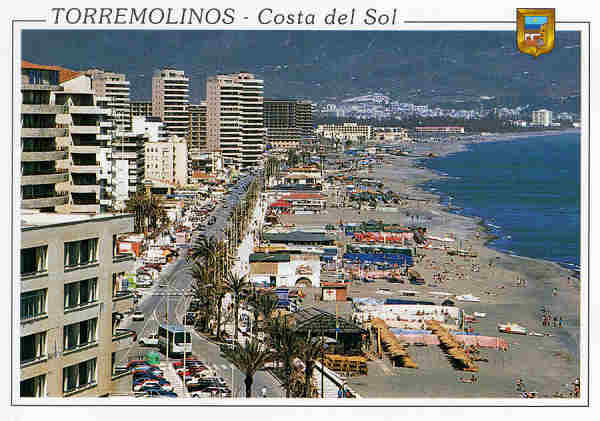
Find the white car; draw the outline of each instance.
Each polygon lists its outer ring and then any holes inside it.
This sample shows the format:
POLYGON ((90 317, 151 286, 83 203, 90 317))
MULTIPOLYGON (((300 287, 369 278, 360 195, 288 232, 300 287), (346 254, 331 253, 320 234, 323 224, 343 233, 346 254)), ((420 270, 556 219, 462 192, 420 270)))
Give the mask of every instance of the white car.
POLYGON ((145 319, 144 313, 143 313, 140 311, 136 311, 133 313, 132 320, 135 321, 144 321, 145 319))
POLYGON ((161 385, 160 386, 159 382, 153 381, 149 381, 135 385, 133 390, 137 392, 145 386, 148 387, 155 386, 160 388, 165 391, 169 392, 173 392, 173 387, 170 385, 165 384, 161 385))
POLYGON ((138 341, 141 346, 158 346, 158 335, 150 335, 146 337, 143 337, 138 341))

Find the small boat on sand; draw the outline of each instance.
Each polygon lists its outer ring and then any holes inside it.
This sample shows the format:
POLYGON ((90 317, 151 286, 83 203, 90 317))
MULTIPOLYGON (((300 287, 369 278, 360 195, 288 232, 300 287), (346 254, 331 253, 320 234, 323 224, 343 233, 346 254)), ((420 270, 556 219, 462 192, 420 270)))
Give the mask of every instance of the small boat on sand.
POLYGON ((473 313, 475 317, 486 317, 487 313, 475 312, 473 313))
POLYGON ((526 328, 515 323, 508 323, 504 324, 498 324, 498 330, 501 332, 505 333, 516 334, 527 335, 528 332, 526 328))
POLYGON ((456 296, 457 301, 474 302, 480 302, 480 297, 476 297, 470 294, 466 294, 464 295, 456 296))

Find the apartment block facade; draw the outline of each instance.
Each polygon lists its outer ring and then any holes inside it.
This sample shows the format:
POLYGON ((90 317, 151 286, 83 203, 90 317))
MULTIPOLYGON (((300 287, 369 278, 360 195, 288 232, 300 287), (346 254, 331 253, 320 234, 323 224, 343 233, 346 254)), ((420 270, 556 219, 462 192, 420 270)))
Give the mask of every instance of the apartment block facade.
POLYGON ((167 68, 162 70, 155 70, 152 80, 152 116, 158 117, 165 123, 169 136, 175 135, 184 138, 188 135, 189 129, 189 118, 187 109, 189 102, 189 80, 182 71, 167 68))
POLYGON ((261 158, 264 150, 264 134, 263 95, 264 83, 253 75, 245 72, 217 76, 208 78, 206 86, 207 118, 207 151, 218 151, 222 152, 226 166, 240 168, 257 165, 261 158))
POLYGON ((314 134, 312 112, 312 105, 310 101, 291 100, 281 99, 264 99, 264 121, 266 133, 266 141, 276 150, 297 149, 302 139, 314 139, 314 134))
POLYGON ((38 209, 44 211, 52 211, 58 206, 62 206, 68 203, 68 191, 57 191, 56 184, 69 182, 68 170, 60 168, 60 163, 68 158, 68 151, 57 148, 56 137, 66 137, 67 128, 57 126, 56 121, 57 114, 66 114, 66 106, 56 104, 54 93, 63 89, 60 85, 61 69, 55 66, 43 66, 23 61, 21 73, 21 90, 22 94, 21 115, 21 166, 20 171, 21 205, 22 209, 38 209))
POLYGON ((126 80, 125 74, 120 74, 97 69, 90 69, 84 73, 91 77, 92 87, 98 97, 108 97, 107 105, 112 111, 111 118, 114 123, 115 130, 122 132, 127 132, 131 130, 130 93, 130 82, 126 80))
POLYGON ((112 179, 111 181, 112 203, 116 208, 123 209, 127 200, 133 197, 135 194, 143 192, 143 182, 145 174, 145 143, 150 141, 148 136, 141 134, 137 135, 129 133, 113 139, 111 146, 111 167, 112 179))
POLYGON ((205 149, 207 144, 207 105, 206 101, 201 101, 200 104, 190 104, 188 108, 189 118, 189 133, 187 137, 188 145, 188 150, 194 150, 205 149))
POLYGON ((148 142, 144 144, 145 152, 145 178, 153 181, 157 181, 174 185, 185 185, 188 181, 188 154, 187 143, 184 138, 172 137, 165 142, 148 142))
POLYGON ((69 192, 68 212, 79 213, 99 213, 107 211, 105 182, 100 178, 100 155, 102 149, 107 147, 111 139, 110 122, 103 119, 112 113, 111 109, 99 106, 95 92, 92 88, 90 77, 80 73, 61 83, 63 89, 55 92, 56 103, 60 105, 66 105, 68 113, 57 116, 57 125, 67 128, 67 136, 60 140, 60 147, 68 151, 68 161, 65 167, 69 173, 69 184, 60 187, 69 192), (106 121, 106 127, 101 126, 102 120, 106 121))
POLYGON ((134 117, 142 116, 145 117, 152 117, 152 101, 130 101, 130 117, 132 121, 134 117))
POLYGON ((25 210, 22 213, 20 262, 20 321, 19 342, 20 364, 20 397, 94 397, 105 396, 116 390, 131 390, 131 374, 116 374, 115 367, 119 362, 115 355, 133 345, 133 333, 116 330, 124 313, 133 307, 134 294, 121 290, 120 278, 134 269, 134 255, 118 255, 116 238, 119 234, 133 231, 134 217, 126 214, 82 215, 57 214, 25 210))

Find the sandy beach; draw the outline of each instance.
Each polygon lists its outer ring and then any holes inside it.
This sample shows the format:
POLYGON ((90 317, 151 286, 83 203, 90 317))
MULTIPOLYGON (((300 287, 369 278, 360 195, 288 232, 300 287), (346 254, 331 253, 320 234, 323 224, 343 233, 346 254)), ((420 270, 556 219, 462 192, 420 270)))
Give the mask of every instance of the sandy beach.
MULTIPOLYGON (((348 379, 348 384, 367 398, 519 398, 515 388, 515 379, 522 378, 528 391, 537 391, 540 397, 550 397, 555 393, 567 390, 564 385, 579 377, 580 363, 579 339, 580 317, 580 286, 573 280, 571 271, 551 262, 504 254, 485 246, 490 237, 478 219, 454 214, 439 202, 438 196, 420 189, 418 185, 439 176, 425 168, 416 168, 417 158, 397 157, 372 172, 368 177, 383 180, 386 188, 410 197, 398 205, 400 212, 388 213, 361 210, 330 208, 323 215, 282 215, 281 222, 299 227, 321 227, 328 223, 365 221, 371 219, 406 225, 415 223, 426 227, 428 234, 443 237, 452 234, 462 242, 462 248, 471 248, 477 258, 465 258, 448 255, 445 250, 419 249, 424 256, 414 267, 425 277, 426 286, 395 284, 382 280, 366 284, 355 280, 349 291, 351 297, 385 297, 376 293, 379 288, 389 288, 391 292, 408 289, 417 291, 419 298, 432 300, 431 292, 446 292, 453 295, 470 294, 481 298, 481 302, 457 302, 467 313, 480 312, 488 314, 474 325, 475 331, 483 335, 500 336, 508 341, 511 349, 507 352, 488 350, 482 351, 490 362, 481 362, 478 384, 464 384, 456 380, 465 373, 454 370, 439 347, 409 347, 409 354, 419 365, 418 369, 394 368, 386 360, 369 362, 369 376, 348 379), (534 332, 552 334, 544 337, 499 334, 497 324, 506 322, 516 322, 534 332), (543 306, 566 323, 563 328, 543 327, 540 310, 543 306), (445 279, 437 286, 432 286, 433 273, 442 273, 445 279), (527 280, 527 287, 515 286, 518 279, 527 280), (479 265, 479 271, 473 272, 473 264, 479 265)), ((432 153, 440 155, 462 151, 466 146, 464 142, 415 144, 411 149, 415 154, 432 153)), ((351 303, 340 303, 339 313, 348 317, 351 310, 351 303)), ((524 135, 488 136, 485 140, 510 140, 524 135)), ((335 304, 319 302, 320 307, 335 312, 335 304)), ((315 288, 308 297, 312 303, 312 294, 319 293, 315 288)))

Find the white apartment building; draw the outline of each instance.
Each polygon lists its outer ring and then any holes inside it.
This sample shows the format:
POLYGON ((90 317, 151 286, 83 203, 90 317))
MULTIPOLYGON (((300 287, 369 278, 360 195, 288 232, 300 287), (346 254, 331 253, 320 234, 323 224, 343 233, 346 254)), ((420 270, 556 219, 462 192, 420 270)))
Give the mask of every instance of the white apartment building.
POLYGON ((98 96, 109 98, 107 105, 112 111, 112 119, 114 122, 114 128, 120 132, 127 132, 131 130, 130 93, 130 82, 126 78, 124 74, 113 73, 98 69, 90 69, 84 73, 92 78, 92 88, 98 96))
POLYGON ((552 123, 552 111, 543 109, 537 110, 532 112, 532 125, 537 126, 549 127, 552 123))
POLYGON ((264 135, 263 97, 264 81, 255 78, 252 74, 242 72, 228 75, 218 75, 207 79, 206 90, 207 116, 206 114, 207 147, 208 151, 218 151, 222 152, 226 166, 238 168, 258 165, 264 150, 264 135))
POLYGON ((168 138, 167 130, 165 125, 159 117, 154 117, 134 116, 132 120, 132 132, 135 136, 140 134, 148 136, 150 141, 162 141, 168 138))
POLYGON ((373 131, 371 125, 360 125, 356 123, 344 123, 342 124, 330 124, 318 125, 317 130, 317 134, 329 138, 348 140, 354 140, 363 139, 367 140, 371 139, 373 131))
POLYGON ((20 330, 13 342, 20 344, 14 348, 20 353, 19 379, 20 383, 20 397, 42 398, 47 397, 101 397, 115 391, 131 391, 131 377, 129 373, 117 374, 114 367, 119 363, 117 355, 133 344, 133 333, 116 330, 124 313, 132 308, 134 295, 121 290, 120 278, 134 269, 134 255, 118 255, 116 238, 119 234, 132 232, 134 223, 133 215, 125 214, 79 215, 50 213, 22 210, 21 219, 20 280, 19 284, 20 304, 20 330))
POLYGON ((147 136, 142 134, 136 135, 130 133, 114 138, 111 145, 111 157, 110 161, 111 171, 111 198, 113 207, 117 209, 124 209, 127 201, 132 198, 135 194, 143 191, 143 184, 145 172, 145 143, 149 141, 147 136))
POLYGON ((100 157, 102 149, 107 147, 111 138, 110 130, 111 123, 102 118, 111 113, 110 109, 102 108, 98 102, 96 94, 91 85, 91 78, 82 73, 72 72, 72 78, 66 78, 61 84, 62 90, 54 92, 56 105, 65 105, 64 112, 56 115, 56 126, 68 129, 66 135, 55 139, 58 148, 68 151, 67 160, 63 161, 58 165, 69 172, 69 182, 57 184, 57 190, 67 191, 70 195, 66 211, 77 213, 99 213, 106 210, 106 204, 100 202, 106 199, 105 184, 100 177, 100 157))
POLYGON ((185 77, 184 71, 166 68, 166 69, 155 71, 152 80, 152 116, 158 117, 165 123, 167 130, 169 136, 174 135, 181 137, 187 137, 189 130, 189 118, 187 109, 189 102, 189 78, 185 77))
POLYGON ((158 181, 174 185, 186 185, 188 174, 188 155, 187 144, 185 139, 173 136, 169 138, 167 142, 158 142, 152 141, 145 143, 144 147, 145 175, 145 179, 154 181, 158 181))

